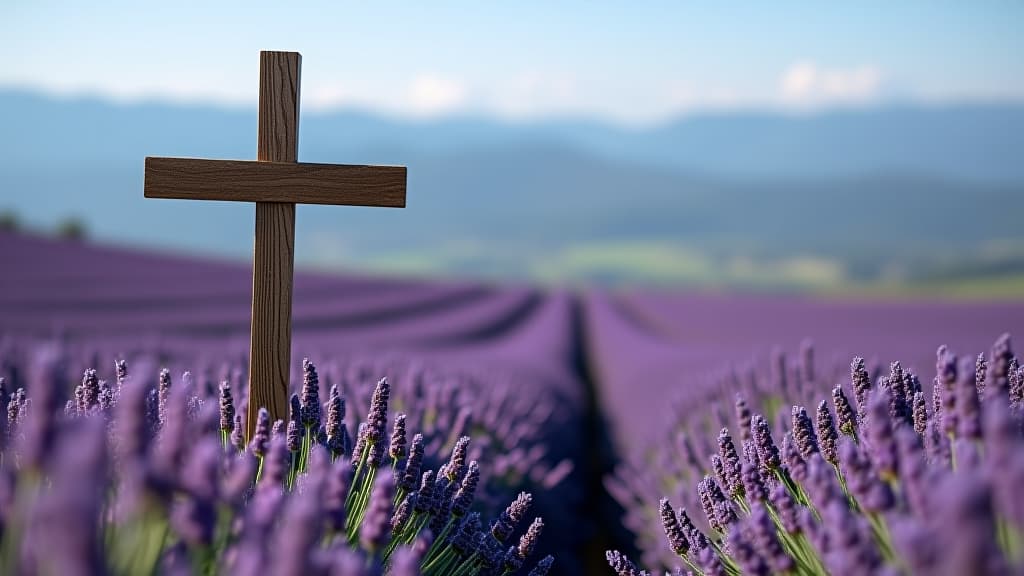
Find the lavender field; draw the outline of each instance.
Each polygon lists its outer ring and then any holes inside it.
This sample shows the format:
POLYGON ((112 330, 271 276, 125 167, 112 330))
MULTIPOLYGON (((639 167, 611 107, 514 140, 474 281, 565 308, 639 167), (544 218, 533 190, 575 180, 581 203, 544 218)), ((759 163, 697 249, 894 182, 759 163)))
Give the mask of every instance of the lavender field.
POLYGON ((1009 336, 1024 326, 1024 302, 880 301, 634 291, 540 289, 524 286, 299 273, 294 286, 292 404, 288 421, 260 420, 252 442, 243 441, 251 274, 247 266, 0 232, 0 425, 0 574, 640 574, 643 569, 659 574, 1003 574, 1024 572, 1024 515, 1013 490, 1024 482, 1023 375, 1009 336))

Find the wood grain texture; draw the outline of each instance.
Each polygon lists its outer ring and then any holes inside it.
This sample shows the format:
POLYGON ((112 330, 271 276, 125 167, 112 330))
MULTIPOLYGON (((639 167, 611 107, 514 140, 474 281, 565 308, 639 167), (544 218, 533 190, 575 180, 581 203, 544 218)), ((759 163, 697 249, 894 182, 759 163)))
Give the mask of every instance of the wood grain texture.
POLYGON ((145 161, 145 176, 144 193, 147 198, 155 198, 317 204, 389 207, 405 207, 407 168, 400 166, 377 166, 298 163, 147 157, 145 161))
MULTIPOLYGON (((257 202, 253 267, 253 298, 252 302, 247 439, 251 439, 258 409, 263 406, 268 410, 271 422, 288 417, 288 394, 290 362, 295 203, 257 202)), ((299 112, 299 93, 301 58, 298 53, 265 51, 260 53, 260 78, 257 159, 263 162, 295 163, 297 158, 299 112)))

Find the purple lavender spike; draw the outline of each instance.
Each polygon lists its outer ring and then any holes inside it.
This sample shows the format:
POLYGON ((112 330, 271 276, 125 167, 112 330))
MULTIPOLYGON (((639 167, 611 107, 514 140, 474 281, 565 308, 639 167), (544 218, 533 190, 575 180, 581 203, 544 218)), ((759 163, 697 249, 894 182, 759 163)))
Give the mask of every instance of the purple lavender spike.
POLYGON ((271 437, 269 414, 266 409, 261 407, 258 411, 257 420, 250 443, 250 449, 255 456, 259 457, 264 457, 266 453, 271 437))
POLYGON ((828 536, 829 552, 826 556, 826 562, 833 573, 865 576, 876 574, 882 566, 882 559, 862 518, 853 515, 845 501, 833 500, 823 511, 823 525, 828 536))
POLYGON ((233 432, 235 420, 235 407, 230 384, 226 381, 221 383, 219 391, 220 395, 219 402, 219 423, 221 431, 229 434, 233 432))
POLYGON ((623 554, 616 550, 611 550, 606 552, 606 560, 616 576, 641 576, 641 571, 623 554))
POLYGON ((857 420, 856 415, 845 394, 841 386, 837 385, 832 391, 833 404, 835 408, 839 432, 847 436, 852 437, 856 437, 857 420))
POLYGON ((711 464, 712 471, 717 482, 721 485, 728 486, 728 482, 726 478, 724 464, 721 458, 718 454, 712 454, 709 459, 711 464))
POLYGON ((99 393, 100 391, 97 373, 95 369, 88 369, 84 372, 82 381, 83 399, 83 403, 80 412, 86 412, 98 406, 99 402, 99 393))
POLYGON ((801 524, 799 518, 799 512, 800 508, 792 498, 787 488, 782 483, 778 483, 772 490, 770 500, 773 508, 777 511, 780 522, 787 533, 792 534, 798 534, 801 530, 801 524))
POLYGON ((498 519, 494 521, 491 527, 491 535, 499 542, 505 542, 510 538, 515 529, 522 521, 528 512, 532 502, 532 496, 528 493, 524 492, 520 492, 513 502, 500 514, 498 519))
POLYGON ((244 425, 243 418, 241 413, 236 413, 234 417, 234 426, 231 432, 230 437, 231 444, 239 451, 245 451, 244 425))
POLYGON ((470 441, 469 437, 463 435, 456 443, 454 447, 449 461, 444 467, 441 473, 451 482, 459 482, 465 473, 466 467, 466 457, 468 448, 470 441))
POLYGON ((721 459, 724 470, 724 481, 722 485, 728 488, 731 495, 736 496, 743 496, 743 484, 741 476, 740 463, 740 459, 730 434, 727 428, 722 428, 719 434, 718 439, 719 454, 721 459))
POLYGON ((304 427, 315 429, 319 428, 321 421, 321 409, 319 393, 319 379, 315 365, 305 357, 302 364, 303 370, 303 382, 301 400, 301 411, 302 415, 301 422, 304 427))
POLYGON ((418 492, 414 491, 406 495, 395 510, 390 522, 391 530, 391 538, 398 536, 401 532, 403 527, 412 515, 416 503, 418 498, 418 492))
POLYGON ((346 515, 345 502, 349 494, 353 470, 350 461, 346 459, 337 459, 332 463, 324 488, 324 498, 323 505, 328 524, 335 531, 341 530, 345 527, 346 515))
POLYGON ((398 462, 406 456, 406 446, 407 442, 406 431, 406 414, 398 414, 396 416, 390 442, 388 453, 390 457, 394 462, 398 462))
POLYGON ((303 430, 295 419, 289 419, 286 432, 286 446, 288 451, 295 454, 301 450, 303 437, 303 430))
POLYGON ((737 424, 740 432, 741 443, 745 443, 752 439, 751 430, 752 414, 744 398, 741 394, 736 394, 735 399, 735 412, 737 424))
POLYGON ((669 543, 670 549, 677 555, 685 558, 689 549, 689 544, 676 515, 668 499, 663 497, 659 502, 659 510, 664 531, 669 543))
POLYGON ((166 414, 167 404, 172 384, 169 370, 165 368, 160 371, 157 391, 158 393, 159 419, 161 428, 165 424, 167 416, 166 414))
POLYGON ((191 546, 207 546, 212 543, 217 519, 217 497, 219 493, 218 478, 221 449, 217 442, 208 438, 193 450, 186 464, 182 477, 182 482, 188 493, 188 497, 176 501, 173 506, 170 521, 178 535, 191 546))
POLYGON ((538 562, 536 566, 531 570, 528 576, 546 576, 550 570, 554 563, 554 556, 548 555, 538 562))
POLYGON ((986 384, 986 377, 988 369, 988 365, 984 353, 979 353, 975 360, 973 369, 974 369, 975 378, 974 382, 978 398, 984 397, 986 384))
POLYGON ((420 557, 412 547, 404 546, 396 549, 391 557, 391 568, 388 574, 391 576, 420 576, 420 557))
POLYGON ((824 459, 831 464, 838 465, 838 433, 835 427, 833 418, 826 401, 822 400, 818 405, 816 414, 817 434, 820 451, 824 459))
POLYGON ((431 511, 433 507, 435 480, 435 471, 429 470, 423 473, 419 490, 419 496, 415 506, 415 510, 420 513, 426 513, 431 511))
MULTIPOLYGON (((28 528, 28 540, 45 544, 45 550, 35 550, 39 573, 81 576, 104 573, 103 544, 95 528, 105 497, 107 465, 106 456, 106 422, 99 418, 88 418, 62 435, 51 460, 51 469, 48 474, 53 484, 42 494, 34 507, 33 522, 28 528)), ((34 394, 40 390, 34 387, 34 394)))
POLYGON ((731 530, 726 539, 729 553, 739 567, 744 575, 759 576, 769 576, 770 572, 770 568, 755 550, 751 542, 746 539, 741 530, 731 530))
MULTIPOLYGON (((316 572, 314 552, 322 538, 322 520, 323 514, 320 503, 322 487, 321 479, 315 474, 306 474, 303 489, 292 494, 283 510, 280 528, 277 533, 275 551, 270 557, 269 573, 280 576, 302 576, 316 572)), ((271 446, 271 452, 278 443, 274 441, 271 446)))
POLYGON ((976 386, 976 376, 972 368, 972 364, 969 359, 965 359, 960 366, 960 377, 958 381, 956 396, 958 428, 958 436, 976 441, 981 438, 980 404, 976 386))
POLYGON ((969 472, 949 476, 937 490, 937 501, 942 502, 941 535, 946 565, 949 569, 949 574, 1008 574, 1008 567, 997 544, 995 516, 988 487, 980 477, 969 472))
POLYGON ((783 437, 782 446, 782 451, 787 471, 792 478, 801 483, 807 480, 807 464, 800 451, 793 440, 791 433, 787 432, 783 437))
POLYGON ((473 501, 475 496, 480 477, 480 473, 479 466, 476 461, 471 461, 468 467, 468 471, 462 480, 461 485, 456 493, 452 503, 452 514, 457 518, 464 516, 467 512, 473 501))
POLYGON ((781 461, 779 452, 772 439, 770 427, 767 421, 764 417, 759 414, 754 416, 752 423, 752 431, 754 440, 756 444, 759 458, 765 474, 769 475, 781 467, 781 461))
POLYGON ((258 466, 256 459, 249 453, 243 452, 235 458, 223 480, 221 487, 221 493, 228 504, 236 508, 242 505, 252 488, 258 466))
POLYGON ((525 560, 532 556, 536 548, 544 527, 544 523, 542 518, 538 517, 533 520, 526 532, 521 538, 517 549, 517 553, 521 560, 525 560))
POLYGON ((865 361, 862 357, 855 357, 851 364, 851 383, 855 398, 858 405, 858 415, 862 421, 866 412, 868 396, 872 389, 870 376, 866 368, 865 361))
POLYGON ((843 470, 850 492, 864 509, 873 512, 884 512, 889 510, 894 504, 892 493, 888 485, 879 478, 872 467, 871 462, 863 453, 859 447, 851 441, 844 439, 840 446, 840 459, 843 466, 843 470))
POLYGON ((281 434, 270 439, 264 457, 262 473, 259 483, 261 488, 283 488, 287 476, 290 463, 285 439, 281 434))
POLYGON ((747 500, 751 502, 764 501, 768 498, 768 493, 763 481, 759 470, 757 464, 747 462, 742 463, 742 470, 741 475, 747 500))
POLYGON ((387 413, 390 396, 390 385, 385 377, 379 381, 374 390, 367 419, 367 432, 369 439, 376 443, 383 440, 387 422, 387 413))
POLYGON ((420 476, 422 462, 424 455, 424 439, 422 434, 416 434, 413 438, 409 457, 406 461, 399 485, 402 490, 409 492, 416 489, 420 476))
POLYGON ((946 434, 951 436, 955 434, 958 427, 958 416, 956 406, 958 402, 957 396, 958 380, 956 356, 949 352, 945 346, 941 346, 937 352, 936 375, 936 382, 941 390, 942 398, 942 419, 943 429, 946 434))
POLYGON ((914 394, 912 403, 913 419, 913 427, 916 433, 920 436, 924 436, 927 427, 928 417, 924 393, 919 391, 914 394))
POLYGON ((899 464, 893 428, 893 423, 890 419, 889 406, 886 391, 880 388, 870 396, 868 401, 867 430, 866 436, 870 446, 870 453, 873 464, 880 474, 886 478, 894 478, 899 464))
POLYGON ((806 459, 819 450, 817 436, 814 430, 814 425, 805 408, 801 406, 792 406, 792 438, 802 457, 806 459))
POLYGON ((359 531, 360 542, 364 548, 372 553, 382 550, 389 540, 390 532, 390 524, 393 513, 393 502, 396 488, 393 476, 389 471, 385 471, 376 479, 369 503, 359 531))

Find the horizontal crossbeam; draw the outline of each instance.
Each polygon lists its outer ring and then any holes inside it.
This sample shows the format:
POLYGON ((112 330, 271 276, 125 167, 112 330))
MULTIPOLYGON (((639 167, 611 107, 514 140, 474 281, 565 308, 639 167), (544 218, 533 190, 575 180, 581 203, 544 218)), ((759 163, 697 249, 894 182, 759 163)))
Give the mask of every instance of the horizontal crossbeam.
POLYGON ((406 199, 406 167, 273 162, 147 157, 145 163, 144 196, 150 198, 340 205, 404 208, 406 199))

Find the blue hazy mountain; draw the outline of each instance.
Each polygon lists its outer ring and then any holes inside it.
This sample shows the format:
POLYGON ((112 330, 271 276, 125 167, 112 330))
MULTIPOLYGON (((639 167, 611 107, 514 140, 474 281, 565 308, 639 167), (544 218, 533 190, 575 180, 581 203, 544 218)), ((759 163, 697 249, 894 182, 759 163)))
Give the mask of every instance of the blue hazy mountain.
MULTIPOLYGON (((410 171, 407 210, 304 206, 298 211, 297 260, 321 265, 380 264, 409 268, 470 270, 503 275, 534 275, 539 263, 558 269, 571 252, 581 275, 588 276, 585 261, 604 248, 677 247, 706 261, 819 259, 838 264, 846 275, 871 276, 926 264, 933 267, 996 253, 1017 258, 1024 249, 1024 106, 968 105, 932 108, 908 107, 834 111, 805 116, 755 112, 688 117, 652 128, 626 128, 582 120, 549 120, 515 124, 471 117, 419 121, 390 119, 354 111, 304 114, 300 128, 300 160, 314 162, 408 164, 410 171)), ((142 196, 143 156, 186 156, 247 159, 255 157, 256 111, 162 104, 119 104, 87 99, 56 99, 24 92, 0 92, 0 210, 12 210, 31 224, 47 227, 65 216, 79 216, 98 239, 243 257, 251 250, 253 207, 226 203, 145 200, 142 196)))

